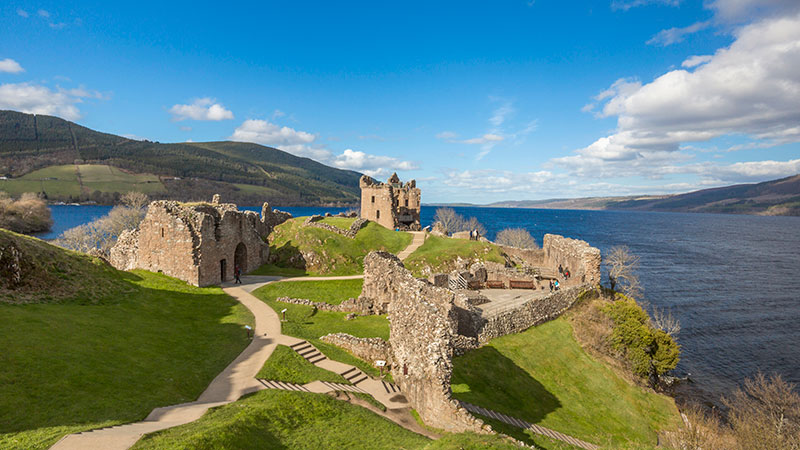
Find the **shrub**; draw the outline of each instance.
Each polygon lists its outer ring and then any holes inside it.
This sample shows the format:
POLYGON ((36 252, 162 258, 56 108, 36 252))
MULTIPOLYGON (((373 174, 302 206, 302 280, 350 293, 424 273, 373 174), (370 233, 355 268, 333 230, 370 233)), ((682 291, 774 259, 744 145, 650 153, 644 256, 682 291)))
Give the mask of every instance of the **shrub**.
POLYGON ((451 208, 437 208, 434 218, 434 221, 442 224, 442 225, 449 234, 462 231, 468 231, 477 230, 482 236, 486 234, 486 228, 474 217, 466 219, 461 215, 457 213, 451 208))
POLYGON ((649 378, 651 385, 655 386, 659 376, 675 368, 679 360, 680 348, 672 336, 663 331, 652 326, 647 312, 643 309, 632 299, 624 298, 604 305, 602 311, 613 320, 613 330, 610 338, 611 344, 614 349, 623 353, 632 366, 634 373, 643 378, 649 378))
POLYGON ((6 192, 0 192, 0 228, 4 228, 19 233, 28 233, 41 232, 49 230, 53 223, 50 211, 45 201, 36 194, 30 193, 25 193, 17 200, 13 200, 6 192))
POLYGON ((494 242, 503 245, 525 249, 537 247, 535 240, 528 231, 523 228, 510 228, 499 231, 494 242))
POLYGON ((785 382, 778 374, 767 377, 760 373, 752 379, 745 380, 744 387, 736 390, 730 398, 722 399, 726 406, 730 408, 728 418, 740 448, 745 449, 800 449, 800 398, 795 385, 785 382))

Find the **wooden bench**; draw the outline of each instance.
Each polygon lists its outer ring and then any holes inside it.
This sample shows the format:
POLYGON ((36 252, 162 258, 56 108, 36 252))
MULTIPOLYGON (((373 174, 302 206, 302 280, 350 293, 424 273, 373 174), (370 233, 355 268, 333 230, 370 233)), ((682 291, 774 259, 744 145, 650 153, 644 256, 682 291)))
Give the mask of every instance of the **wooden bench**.
POLYGON ((483 283, 479 281, 475 280, 473 280, 468 282, 468 284, 467 288, 470 290, 478 290, 482 289, 483 285, 483 283))
POLYGON ((489 288, 494 289, 505 289, 505 284, 503 281, 499 280, 490 280, 486 282, 486 286, 489 288))
POLYGON ((536 289, 535 283, 533 281, 525 280, 509 280, 509 287, 512 289, 536 289))

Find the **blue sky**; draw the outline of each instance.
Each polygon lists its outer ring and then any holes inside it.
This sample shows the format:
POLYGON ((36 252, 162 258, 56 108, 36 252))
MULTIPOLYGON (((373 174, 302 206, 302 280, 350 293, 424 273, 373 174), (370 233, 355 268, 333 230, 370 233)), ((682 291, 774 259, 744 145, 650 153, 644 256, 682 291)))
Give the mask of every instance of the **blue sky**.
POLYGON ((772 179, 800 172, 800 3, 795 0, 619 0, 574 2, 509 0, 496 2, 406 2, 400 3, 260 2, 249 5, 154 2, 6 2, 0 12, 0 108, 57 115, 101 131, 164 142, 235 140, 256 142, 382 178, 397 170, 402 179, 417 178, 426 202, 466 202, 683 192, 700 188, 772 179))

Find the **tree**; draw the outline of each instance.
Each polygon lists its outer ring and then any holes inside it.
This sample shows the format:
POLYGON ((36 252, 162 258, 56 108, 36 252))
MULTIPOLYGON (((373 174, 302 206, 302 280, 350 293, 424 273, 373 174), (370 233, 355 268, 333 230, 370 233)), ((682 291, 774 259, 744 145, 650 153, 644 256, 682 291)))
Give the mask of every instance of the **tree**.
POLYGON ((618 283, 622 293, 631 298, 640 298, 642 293, 642 289, 635 271, 638 267, 639 257, 632 254, 627 246, 615 246, 610 250, 605 263, 608 271, 609 280, 611 289, 615 290, 618 283))
POLYGON ((464 220, 462 216, 456 213, 454 209, 445 207, 437 209, 433 220, 442 224, 448 234, 459 231, 463 225, 464 220))
POLYGON ((460 231, 470 231, 477 230, 480 236, 486 236, 486 228, 474 217, 470 217, 467 221, 462 221, 462 225, 460 231))
POLYGON ((778 374, 767 377, 760 373, 752 379, 745 380, 743 389, 739 388, 733 393, 732 397, 723 399, 724 404, 730 409, 728 418, 739 446, 743 449, 800 449, 800 398, 795 385, 785 382, 778 374))
POLYGON ((20 233, 31 233, 49 230, 52 225, 52 220, 50 211, 44 199, 34 193, 25 193, 17 200, 12 199, 6 192, 0 192, 0 228, 5 228, 20 233))
POLYGON ((508 228, 510 229, 505 229, 499 232, 495 240, 499 244, 524 249, 537 247, 535 240, 528 231, 523 228, 508 228))

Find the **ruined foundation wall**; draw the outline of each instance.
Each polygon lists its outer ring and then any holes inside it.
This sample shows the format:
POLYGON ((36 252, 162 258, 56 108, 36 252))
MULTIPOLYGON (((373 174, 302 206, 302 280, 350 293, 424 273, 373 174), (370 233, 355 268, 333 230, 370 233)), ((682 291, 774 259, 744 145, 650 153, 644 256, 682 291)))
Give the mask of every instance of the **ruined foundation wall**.
POLYGON ((583 292, 591 287, 587 285, 581 285, 558 291, 545 298, 531 300, 491 318, 486 319, 477 335, 479 344, 484 344, 492 339, 510 334, 519 333, 531 327, 556 318, 572 306, 583 292))
POLYGON ((571 279, 579 283, 584 283, 595 285, 599 283, 601 279, 600 269, 601 261, 600 250, 591 246, 585 241, 567 238, 558 235, 546 234, 543 239, 544 261, 544 266, 556 272, 559 264, 565 269, 569 269, 571 273, 571 279))
POLYGON ((502 251, 513 261, 520 265, 525 264, 534 267, 541 266, 544 262, 544 250, 536 248, 526 249, 502 245, 498 245, 502 251))
POLYGON ((471 431, 484 433, 490 429, 463 409, 457 401, 451 398, 450 380, 452 373, 453 342, 457 335, 458 321, 454 305, 455 293, 446 289, 439 288, 413 277, 396 256, 385 252, 372 252, 365 259, 365 275, 381 276, 385 281, 381 286, 383 295, 392 299, 388 304, 388 316, 390 323, 390 343, 394 359, 392 375, 413 408, 417 411, 424 422, 430 426, 453 432, 471 431))
POLYGON ((378 360, 385 360, 390 367, 393 363, 391 347, 389 343, 380 338, 361 338, 350 335, 346 333, 333 333, 321 337, 322 341, 342 348, 357 357, 371 364, 378 360))

